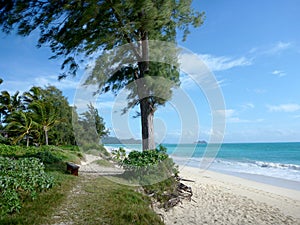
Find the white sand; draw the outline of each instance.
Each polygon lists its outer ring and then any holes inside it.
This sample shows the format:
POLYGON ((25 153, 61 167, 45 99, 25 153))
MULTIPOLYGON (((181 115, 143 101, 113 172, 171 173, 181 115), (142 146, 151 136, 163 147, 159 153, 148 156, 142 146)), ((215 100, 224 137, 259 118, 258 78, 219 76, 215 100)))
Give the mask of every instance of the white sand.
POLYGON ((232 176, 222 174, 210 171, 201 171, 197 168, 185 167, 180 170, 180 176, 186 179, 194 180, 196 182, 182 182, 192 187, 193 193, 192 201, 185 200, 179 205, 167 212, 161 209, 156 209, 157 213, 161 214, 166 224, 182 224, 186 225, 193 224, 267 224, 300 224, 300 191, 291 190, 260 183, 232 176))
POLYGON ((81 165, 78 166, 80 166, 79 171, 80 174, 91 174, 99 176, 106 175, 113 175, 120 174, 124 172, 124 170, 113 165, 110 167, 101 166, 96 163, 97 160, 101 160, 102 159, 100 156, 96 156, 88 154, 85 154, 84 156, 85 160, 81 161, 81 165))

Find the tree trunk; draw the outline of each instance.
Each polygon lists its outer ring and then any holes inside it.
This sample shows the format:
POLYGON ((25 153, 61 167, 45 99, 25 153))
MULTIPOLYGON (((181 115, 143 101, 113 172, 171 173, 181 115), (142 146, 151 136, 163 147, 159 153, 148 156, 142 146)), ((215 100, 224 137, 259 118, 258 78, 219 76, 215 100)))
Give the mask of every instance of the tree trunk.
POLYGON ((45 138, 45 144, 48 145, 48 130, 46 126, 44 126, 45 138))
MULTIPOLYGON (((138 94, 140 102, 141 121, 142 135, 142 141, 143 151, 148 150, 155 149, 154 130, 153 120, 154 118, 154 106, 149 99, 151 98, 150 93, 151 90, 148 89, 144 79, 146 75, 149 71, 149 50, 148 37, 148 33, 142 29, 140 30, 141 38, 141 47, 140 52, 141 56, 141 60, 138 64, 139 70, 139 76, 137 82, 138 88, 138 94)), ((143 11, 140 15, 140 17, 143 17, 143 11)))
POLYGON ((26 146, 29 147, 29 135, 26 135, 26 143, 27 141, 26 146))
POLYGON ((142 141, 143 151, 146 150, 155 149, 154 132, 154 127, 153 123, 154 115, 154 111, 151 104, 148 99, 149 98, 145 98, 140 101, 141 118, 142 136, 142 141))

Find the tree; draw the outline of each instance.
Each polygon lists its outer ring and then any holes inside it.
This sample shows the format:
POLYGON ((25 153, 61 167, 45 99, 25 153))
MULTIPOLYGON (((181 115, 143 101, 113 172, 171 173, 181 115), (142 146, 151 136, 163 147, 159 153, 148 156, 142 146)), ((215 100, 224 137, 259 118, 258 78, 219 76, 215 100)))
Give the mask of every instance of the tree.
POLYGON ((33 101, 29 106, 29 107, 32 111, 32 117, 35 122, 39 125, 41 130, 44 132, 45 140, 45 144, 48 145, 49 143, 49 138, 48 133, 51 128, 60 121, 58 119, 57 113, 51 104, 50 104, 45 101, 33 101))
MULTIPOLYGON (((49 45, 54 54, 52 58, 65 57, 62 69, 68 71, 61 74, 59 78, 63 78, 70 74, 75 75, 79 66, 76 57, 84 53, 87 57, 100 50, 110 50, 115 47, 130 43, 134 54, 138 62, 136 65, 125 65, 116 73, 107 75, 113 77, 105 85, 104 90, 118 91, 131 81, 141 80, 142 84, 137 89, 131 92, 131 96, 137 97, 139 101, 133 101, 134 105, 140 104, 143 146, 143 150, 155 148, 153 132, 153 117, 157 106, 165 103, 168 99, 161 99, 151 95, 153 90, 149 88, 143 89, 145 81, 152 83, 150 77, 155 75, 159 77, 164 75, 167 80, 174 81, 173 86, 178 85, 179 77, 175 61, 173 65, 165 65, 157 63, 150 63, 148 59, 149 49, 148 40, 155 40, 175 42, 177 30, 183 30, 183 41, 189 32, 190 25, 195 27, 200 26, 203 20, 204 14, 194 11, 191 7, 191 0, 122 0, 118 1, 112 0, 101 1, 89 0, 65 0, 61 1, 51 0, 40 1, 32 0, 25 1, 15 0, 5 0, 0 7, 0 24, 5 32, 10 32, 17 23, 18 35, 28 35, 38 27, 40 31, 38 46, 49 45), (155 70, 158 66, 163 70, 155 70), (156 74, 152 71, 160 72, 156 74)), ((101 80, 96 80, 102 84, 101 80)), ((104 88, 100 85, 99 89, 104 88)))
POLYGON ((29 145, 30 137, 32 138, 31 134, 32 135, 36 135, 38 133, 37 126, 37 122, 33 121, 29 112, 17 111, 16 111, 10 115, 7 120, 8 125, 4 128, 12 135, 9 135, 13 137, 13 144, 15 144, 19 141, 21 141, 25 136, 26 140, 26 146, 28 147, 29 145))
POLYGON ((14 112, 18 110, 24 109, 24 106, 21 99, 21 96, 19 96, 19 92, 18 91, 13 95, 9 95, 11 94, 7 91, 2 91, 0 95, 0 115, 1 123, 4 122, 7 117, 8 116, 14 112))
POLYGON ((109 132, 106 128, 102 117, 100 117, 97 109, 90 103, 89 105, 88 103, 88 110, 85 112, 80 114, 79 122, 78 125, 74 125, 77 127, 77 139, 80 143, 78 144, 92 143, 99 144, 101 138, 107 135, 109 132))
MULTIPOLYGON (((23 101, 27 108, 32 110, 33 113, 37 113, 39 114, 33 118, 39 120, 35 122, 41 122, 39 116, 40 110, 37 110, 37 108, 32 106, 38 102, 42 103, 44 105, 46 104, 48 108, 51 107, 51 112, 51 114, 55 115, 56 119, 53 119, 56 121, 47 132, 48 140, 49 144, 56 144, 54 145, 63 144, 75 144, 75 138, 72 125, 72 108, 69 104, 66 98, 62 95, 62 91, 51 85, 44 88, 33 86, 29 91, 24 93, 22 97, 23 101)), ((46 133, 43 131, 44 134, 40 137, 44 137, 46 133)), ((50 109, 44 110, 49 111, 50 109)))

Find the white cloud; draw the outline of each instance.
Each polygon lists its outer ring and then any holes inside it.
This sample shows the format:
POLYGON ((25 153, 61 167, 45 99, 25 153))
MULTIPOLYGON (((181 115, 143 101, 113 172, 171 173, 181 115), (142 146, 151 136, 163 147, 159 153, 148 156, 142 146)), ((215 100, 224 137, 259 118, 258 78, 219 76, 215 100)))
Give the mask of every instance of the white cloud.
POLYGON ((277 55, 292 48, 293 46, 294 45, 290 42, 284 42, 280 41, 272 44, 268 46, 255 47, 249 50, 251 51, 247 52, 255 58, 258 56, 268 55, 267 56, 277 55))
MULTIPOLYGON (((247 119, 241 119, 239 116, 239 112, 233 109, 227 109, 225 110, 217 110, 216 113, 220 114, 226 117, 226 123, 255 123, 265 121, 262 119, 255 119, 251 120, 247 119)), ((250 103, 249 102, 248 107, 254 107, 254 105, 250 103)))
POLYGON ((210 70, 215 71, 222 71, 234 68, 234 67, 247 66, 251 65, 252 64, 251 60, 247 59, 246 57, 242 57, 234 59, 235 58, 224 56, 215 56, 208 54, 200 54, 199 56, 208 67, 210 70))
POLYGON ((266 51, 266 53, 272 54, 276 54, 288 49, 291 47, 292 47, 292 43, 288 42, 281 42, 281 41, 277 43, 276 44, 266 51))
POLYGON ((217 114, 225 116, 227 118, 229 118, 235 115, 236 113, 237 112, 233 109, 226 109, 224 110, 216 110, 216 112, 217 114))
POLYGON ((280 77, 286 76, 286 73, 284 71, 278 70, 274 70, 272 73, 272 74, 277 76, 280 77))
POLYGON ((79 86, 79 82, 71 79, 67 79, 59 81, 58 80, 56 75, 52 75, 50 76, 43 76, 35 77, 31 79, 25 80, 19 81, 21 80, 8 80, 8 79, 4 81, 1 88, 8 90, 11 92, 14 92, 18 90, 22 92, 28 91, 32 86, 38 86, 42 87, 50 85, 52 85, 56 87, 61 90, 72 89, 74 89, 79 86))
POLYGON ((245 103, 247 104, 243 104, 242 107, 244 110, 252 109, 256 107, 255 106, 253 103, 245 103))
POLYGON ((268 108, 270 112, 295 112, 300 110, 300 105, 298 104, 282 104, 280 105, 267 105, 267 109, 268 108))

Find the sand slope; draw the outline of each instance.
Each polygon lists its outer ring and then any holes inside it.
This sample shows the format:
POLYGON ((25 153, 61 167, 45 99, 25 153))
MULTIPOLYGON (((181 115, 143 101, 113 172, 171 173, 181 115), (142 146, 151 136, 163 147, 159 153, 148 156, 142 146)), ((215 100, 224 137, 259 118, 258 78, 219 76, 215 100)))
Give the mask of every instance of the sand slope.
POLYGON ((156 209, 157 213, 161 214, 166 224, 244 224, 300 224, 300 192, 259 183, 236 177, 217 173, 209 171, 202 172, 195 168, 186 167, 180 170, 180 175, 185 178, 193 180, 196 182, 183 182, 187 185, 192 187, 194 194, 191 203, 185 200, 182 204, 165 213, 162 209, 156 209))

